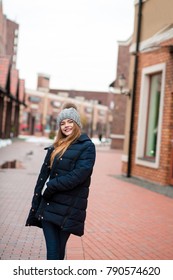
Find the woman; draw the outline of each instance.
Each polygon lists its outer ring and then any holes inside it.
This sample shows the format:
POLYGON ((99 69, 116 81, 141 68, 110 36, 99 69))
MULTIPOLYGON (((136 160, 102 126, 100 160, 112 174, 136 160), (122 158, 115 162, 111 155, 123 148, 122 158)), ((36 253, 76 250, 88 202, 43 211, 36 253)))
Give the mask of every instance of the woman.
POLYGON ((86 216, 87 201, 92 172, 95 161, 95 147, 87 135, 81 133, 81 126, 80 117, 76 109, 75 105, 71 107, 67 106, 60 113, 57 120, 59 129, 55 143, 51 146, 47 148, 47 153, 36 184, 34 194, 32 201, 32 206, 25 226, 35 226, 42 227, 46 242, 48 260, 63 260, 65 253, 65 246, 70 234, 74 234, 80 236, 84 235, 84 224, 86 216))

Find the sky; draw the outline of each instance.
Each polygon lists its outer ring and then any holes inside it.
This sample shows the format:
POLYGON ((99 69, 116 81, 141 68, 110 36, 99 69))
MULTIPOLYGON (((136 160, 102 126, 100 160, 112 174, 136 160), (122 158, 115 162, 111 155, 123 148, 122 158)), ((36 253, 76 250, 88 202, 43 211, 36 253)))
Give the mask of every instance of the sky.
POLYGON ((3 12, 9 20, 16 21, 19 25, 19 35, 17 61, 17 69, 19 69, 20 78, 25 79, 25 87, 36 90, 38 73, 43 73, 50 76, 50 87, 60 89, 75 90, 108 91, 109 84, 114 80, 116 76, 117 56, 118 46, 117 42, 129 39, 132 34, 134 25, 134 0, 2 0, 3 6, 3 12))

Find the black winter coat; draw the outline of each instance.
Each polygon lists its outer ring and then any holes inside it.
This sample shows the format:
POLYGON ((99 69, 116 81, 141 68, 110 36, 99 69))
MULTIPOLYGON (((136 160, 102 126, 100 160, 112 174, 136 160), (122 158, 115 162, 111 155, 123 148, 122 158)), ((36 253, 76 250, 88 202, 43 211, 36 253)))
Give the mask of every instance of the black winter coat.
POLYGON ((82 134, 77 141, 72 144, 66 151, 61 158, 55 157, 51 170, 50 167, 50 156, 54 148, 53 146, 48 147, 46 156, 38 177, 34 192, 34 195, 32 201, 32 205, 26 222, 26 226, 35 226, 42 227, 41 221, 44 220, 51 222, 59 226, 63 231, 67 231, 76 235, 82 236, 84 232, 84 224, 86 216, 87 201, 89 192, 89 187, 96 154, 94 145, 86 134, 82 134), (41 191, 48 177, 47 187, 42 196, 41 191))

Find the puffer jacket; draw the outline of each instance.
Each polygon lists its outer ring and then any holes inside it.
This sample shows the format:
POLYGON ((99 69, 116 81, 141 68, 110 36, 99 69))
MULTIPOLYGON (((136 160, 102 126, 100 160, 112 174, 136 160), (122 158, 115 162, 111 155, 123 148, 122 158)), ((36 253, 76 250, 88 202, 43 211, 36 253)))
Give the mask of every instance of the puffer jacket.
POLYGON ((95 161, 96 152, 95 151, 95 146, 86 134, 82 134, 66 151, 60 159, 56 156, 50 170, 50 157, 53 150, 53 146, 48 147, 46 156, 37 180, 32 201, 32 205, 26 222, 26 226, 35 226, 42 227, 41 221, 45 220, 56 224, 63 230, 79 236, 82 236, 84 232, 84 226, 86 215, 86 211, 92 172, 95 161), (47 187, 42 196, 41 191, 48 177, 47 187))

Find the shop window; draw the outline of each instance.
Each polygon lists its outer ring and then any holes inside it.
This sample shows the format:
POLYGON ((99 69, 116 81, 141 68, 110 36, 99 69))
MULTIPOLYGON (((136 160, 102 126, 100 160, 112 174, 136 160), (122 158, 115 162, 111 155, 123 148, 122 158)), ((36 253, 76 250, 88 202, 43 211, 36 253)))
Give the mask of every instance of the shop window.
POLYGON ((35 116, 35 131, 37 132, 41 132, 42 130, 41 117, 43 116, 39 113, 36 113, 35 116))
POLYGON ((22 117, 22 121, 20 125, 20 130, 23 131, 28 131, 28 126, 29 128, 28 124, 28 120, 29 116, 28 112, 25 112, 24 110, 22 117))
POLYGON ((162 123, 163 109, 163 104, 165 81, 165 64, 159 64, 150 67, 144 68, 142 72, 142 78, 140 96, 139 118, 138 121, 137 141, 136 158, 136 164, 138 164, 150 167, 157 168, 159 167, 160 150, 161 134, 162 123))
POLYGON ((46 122, 45 129, 48 131, 52 130, 51 129, 51 124, 50 126, 51 122, 51 117, 52 116, 48 115, 46 117, 46 122))

